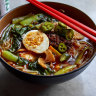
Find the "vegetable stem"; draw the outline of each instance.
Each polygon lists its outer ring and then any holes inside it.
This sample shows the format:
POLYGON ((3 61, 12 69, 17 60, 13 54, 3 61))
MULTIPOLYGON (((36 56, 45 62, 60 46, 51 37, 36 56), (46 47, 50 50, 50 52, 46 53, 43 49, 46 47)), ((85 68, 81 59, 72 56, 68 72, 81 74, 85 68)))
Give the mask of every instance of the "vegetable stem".
POLYGON ((17 62, 17 61, 20 63, 22 63, 22 60, 19 59, 19 62, 18 60, 18 56, 15 55, 8 51, 2 51, 2 57, 3 57, 8 60, 10 61, 17 62))
POLYGON ((69 71, 76 67, 76 65, 71 65, 69 66, 64 68, 59 70, 60 71, 58 71, 53 75, 58 75, 63 74, 69 72, 71 72, 69 71))
POLYGON ((82 51, 83 52, 79 52, 81 53, 77 56, 75 63, 76 64, 81 64, 82 59, 84 54, 86 51, 87 49, 88 51, 89 47, 85 47, 82 51))
POLYGON ((71 57, 70 56, 68 53, 63 53, 60 58, 60 62, 66 61, 67 60, 71 57))
POLYGON ((40 18, 39 15, 41 14, 37 14, 32 16, 31 16, 21 21, 20 24, 24 26, 28 26, 30 24, 34 22, 36 22, 41 19, 40 18))
POLYGON ((33 15, 31 13, 29 14, 28 15, 16 18, 15 17, 12 21, 13 24, 17 24, 21 21, 33 15))

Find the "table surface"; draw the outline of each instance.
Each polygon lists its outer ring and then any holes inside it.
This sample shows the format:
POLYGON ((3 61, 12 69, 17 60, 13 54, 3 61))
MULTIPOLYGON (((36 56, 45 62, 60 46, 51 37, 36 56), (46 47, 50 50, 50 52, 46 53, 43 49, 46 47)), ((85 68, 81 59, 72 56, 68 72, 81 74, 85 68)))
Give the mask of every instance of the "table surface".
MULTIPOLYGON (((42 85, 37 85, 26 82, 22 80, 21 80, 10 73, 0 64, 0 96, 95 96, 96 92, 96 56, 94 59, 85 71, 80 74, 80 75, 69 81, 63 83, 50 86, 42 85)), ((84 12, 91 17, 94 21, 96 24, 96 10, 94 10, 96 6, 96 0, 59 0, 59 2, 71 5, 75 7, 76 7, 84 12)), ((10 0, 10 8, 12 9, 23 4, 27 3, 26 1, 22 0, 10 0)), ((58 0, 54 0, 54 2, 58 2, 58 0)), ((43 1, 45 1, 44 0, 40 0, 43 1)), ((45 0, 46 1, 48 0, 45 0)), ((50 1, 52 0, 49 0, 50 1)))

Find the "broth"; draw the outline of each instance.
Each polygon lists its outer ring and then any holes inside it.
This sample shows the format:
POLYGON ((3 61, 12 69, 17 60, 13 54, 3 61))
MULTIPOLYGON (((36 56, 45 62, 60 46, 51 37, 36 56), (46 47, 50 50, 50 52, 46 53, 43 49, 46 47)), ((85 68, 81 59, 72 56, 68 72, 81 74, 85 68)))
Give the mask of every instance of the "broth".
POLYGON ((66 73, 76 69, 85 64, 92 55, 93 53, 93 47, 87 40, 84 36, 70 28, 66 25, 55 19, 43 13, 35 14, 30 13, 30 14, 27 15, 22 17, 14 18, 11 23, 7 26, 3 32, 2 32, 0 40, 0 48, 1 56, 8 64, 17 69, 30 74, 39 75, 57 75, 66 73))

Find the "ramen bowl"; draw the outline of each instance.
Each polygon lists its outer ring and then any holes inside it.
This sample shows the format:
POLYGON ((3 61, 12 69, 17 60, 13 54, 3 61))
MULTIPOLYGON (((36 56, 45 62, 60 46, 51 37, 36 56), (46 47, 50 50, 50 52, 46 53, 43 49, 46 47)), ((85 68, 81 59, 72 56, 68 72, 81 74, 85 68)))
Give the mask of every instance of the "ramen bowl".
MULTIPOLYGON (((95 55, 96 51, 95 46, 96 48, 96 46, 94 42, 90 41, 89 42, 93 45, 94 49, 93 47, 93 53, 91 57, 84 65, 79 68, 67 73, 59 75, 47 76, 38 75, 34 75, 26 73, 25 73, 14 68, 8 64, 6 62, 1 56, 0 59, 2 63, 9 72, 10 72, 19 78, 25 80, 29 82, 43 84, 55 84, 64 82, 69 80, 75 77, 85 70, 93 59, 96 54, 95 55)), ((42 2, 45 3, 47 5, 48 5, 61 12, 77 20, 84 24, 93 29, 95 29, 95 25, 93 21, 84 13, 76 8, 73 7, 68 5, 59 3, 51 2, 42 2)), ((23 16, 27 14, 32 12, 32 13, 36 14, 37 13, 44 13, 44 12, 33 5, 31 4, 25 4, 27 5, 23 5, 12 10, 6 14, 1 18, 0 25, 0 32, 2 32, 6 26, 10 23, 11 23, 12 19, 18 17, 23 16)))

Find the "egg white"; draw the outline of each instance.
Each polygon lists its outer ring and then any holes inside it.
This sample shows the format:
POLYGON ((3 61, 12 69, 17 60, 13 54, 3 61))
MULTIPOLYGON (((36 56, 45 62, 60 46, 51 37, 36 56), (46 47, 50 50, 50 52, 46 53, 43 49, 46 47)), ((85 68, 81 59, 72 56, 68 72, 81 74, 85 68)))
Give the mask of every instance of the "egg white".
MULTIPOLYGON (((44 51, 45 51, 48 49, 49 45, 49 40, 46 34, 42 32, 41 32, 38 30, 32 30, 30 31, 25 34, 24 34, 22 42, 23 42, 23 44, 27 50, 32 51, 36 53, 44 53, 44 51), (32 34, 31 35, 35 33, 36 32, 37 32, 41 35, 39 36, 42 36, 43 40, 40 44, 41 45, 36 45, 36 42, 35 45, 37 47, 34 47, 34 45, 30 45, 25 42, 27 41, 25 41, 28 35, 28 34, 32 34)), ((37 38, 35 37, 37 36, 33 37, 31 38, 37 38)), ((38 39, 37 41, 39 42, 38 39)))

